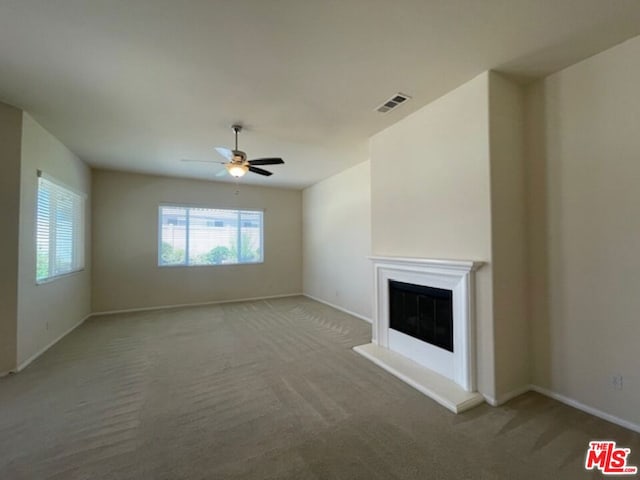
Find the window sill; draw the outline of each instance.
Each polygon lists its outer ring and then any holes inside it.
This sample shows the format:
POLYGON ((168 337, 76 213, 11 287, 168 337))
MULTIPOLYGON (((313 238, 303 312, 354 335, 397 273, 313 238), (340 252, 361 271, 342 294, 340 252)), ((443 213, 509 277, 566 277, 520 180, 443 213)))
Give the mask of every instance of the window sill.
POLYGON ((36 280, 36 285, 43 285, 51 283, 57 280, 74 276, 81 273, 85 271, 84 267, 83 269, 77 270, 54 276, 44 279, 40 280, 36 280))
POLYGON ((177 268, 181 267, 185 268, 202 267, 231 267, 238 266, 257 265, 264 264, 264 260, 259 262, 249 262, 239 263, 217 264, 187 264, 189 265, 181 264, 158 264, 157 267, 160 268, 177 268))

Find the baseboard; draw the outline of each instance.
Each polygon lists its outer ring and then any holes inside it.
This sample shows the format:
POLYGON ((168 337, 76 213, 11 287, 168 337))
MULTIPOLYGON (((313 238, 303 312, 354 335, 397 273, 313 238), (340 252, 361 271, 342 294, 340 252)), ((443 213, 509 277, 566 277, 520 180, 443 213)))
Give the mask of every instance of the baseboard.
POLYGON ((602 419, 636 432, 640 433, 640 425, 620 418, 602 411, 593 407, 584 404, 578 401, 548 389, 535 385, 530 385, 530 390, 531 390, 556 400, 567 405, 602 419))
POLYGON ((365 321, 369 323, 373 323, 371 319, 352 311, 319 298, 306 293, 301 294, 308 298, 336 309, 355 317, 365 321))
POLYGON ((69 334, 74 330, 84 323, 93 314, 88 314, 76 324, 64 332, 40 350, 23 362, 18 365, 16 369, 7 373, 18 373, 24 369, 49 349, 63 338, 69 334))
POLYGON ((499 395, 497 398, 489 395, 483 394, 483 396, 486 402, 495 407, 502 405, 510 400, 519 396, 531 390, 531 385, 525 385, 504 394, 499 395))
POLYGON ((499 405, 496 399, 490 395, 482 394, 482 395, 487 403, 492 406, 494 407, 498 407, 499 405))
POLYGON ((514 398, 523 394, 529 391, 533 391, 594 416, 623 427, 636 432, 640 433, 640 425, 620 418, 590 406, 584 404, 571 398, 540 386, 531 384, 524 386, 502 395, 497 398, 487 395, 483 395, 486 402, 495 407, 499 406, 514 398))
POLYGON ((164 305, 159 306, 141 307, 126 309, 104 311, 91 313, 91 316, 109 315, 125 313, 131 313, 148 311, 161 310, 190 307, 203 306, 221 304, 242 302, 264 300, 300 296, 304 296, 304 293, 292 293, 290 294, 284 294, 268 296, 244 298, 193 303, 164 305))

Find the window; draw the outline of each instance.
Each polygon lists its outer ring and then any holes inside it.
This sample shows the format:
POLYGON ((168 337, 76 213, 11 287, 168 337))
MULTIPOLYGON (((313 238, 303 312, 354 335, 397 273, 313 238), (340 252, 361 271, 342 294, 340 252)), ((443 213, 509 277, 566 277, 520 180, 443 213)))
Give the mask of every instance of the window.
POLYGON ((186 266, 255 263, 263 263, 263 211, 214 209, 208 208, 164 205, 159 207, 159 240, 158 265, 163 266, 179 265, 186 266))
POLYGON ((66 188, 53 179, 38 171, 37 207, 36 218, 36 281, 40 283, 58 276, 84 269, 84 196, 66 188))

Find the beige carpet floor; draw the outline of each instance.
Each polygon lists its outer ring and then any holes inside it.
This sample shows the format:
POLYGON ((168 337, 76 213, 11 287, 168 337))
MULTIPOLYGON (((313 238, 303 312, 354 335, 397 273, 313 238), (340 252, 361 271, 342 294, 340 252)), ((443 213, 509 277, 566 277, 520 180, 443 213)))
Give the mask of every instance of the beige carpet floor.
POLYGON ((602 478, 600 474, 582 469, 587 446, 590 439, 612 439, 632 449, 631 464, 640 465, 640 436, 531 392, 497 409, 485 405, 456 416, 353 352, 350 347, 369 341, 369 324, 303 297, 95 317, 70 334, 20 374, 0 380, 0 479, 74 480, 133 479, 561 479, 602 478))

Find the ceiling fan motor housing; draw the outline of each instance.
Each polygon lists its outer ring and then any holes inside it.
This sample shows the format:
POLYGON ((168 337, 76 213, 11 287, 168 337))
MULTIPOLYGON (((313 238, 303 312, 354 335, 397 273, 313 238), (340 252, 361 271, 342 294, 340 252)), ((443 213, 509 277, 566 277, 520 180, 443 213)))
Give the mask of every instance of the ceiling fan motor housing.
POLYGON ((247 156, 245 152, 238 150, 233 150, 233 155, 232 162, 237 163, 245 163, 247 160, 247 156))

